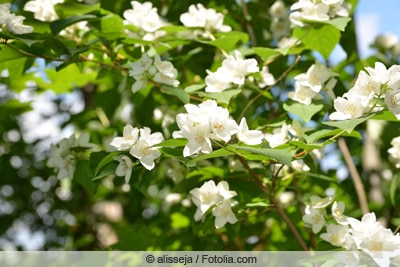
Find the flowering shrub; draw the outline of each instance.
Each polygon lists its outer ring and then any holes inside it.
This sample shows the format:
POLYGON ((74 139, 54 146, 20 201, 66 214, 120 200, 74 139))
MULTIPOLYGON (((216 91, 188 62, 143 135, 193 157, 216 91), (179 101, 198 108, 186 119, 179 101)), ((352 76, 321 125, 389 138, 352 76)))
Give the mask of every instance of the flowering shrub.
POLYGON ((352 17, 358 1, 322 0, 277 1, 269 6, 268 1, 210 1, 194 4, 170 0, 159 2, 117 1, 33 1, 0 4, 0 69, 4 96, 0 100, 2 116, 6 140, 0 143, 0 154, 8 158, 4 182, 15 191, 18 186, 7 178, 14 175, 26 180, 49 182, 46 188, 30 197, 34 200, 31 223, 55 231, 39 249, 61 246, 65 249, 177 250, 328 250, 400 251, 399 164, 400 73, 398 39, 392 36, 378 36, 374 44, 378 54, 362 60, 357 53, 352 17), (26 92, 41 95, 53 91, 53 109, 43 117, 52 119, 66 137, 53 138, 51 146, 45 134, 35 139, 31 136, 35 126, 26 122, 23 113, 43 107, 23 100, 26 92), (332 50, 340 45, 348 56, 340 62, 332 62, 332 50), (13 149, 17 144, 25 149, 13 149))

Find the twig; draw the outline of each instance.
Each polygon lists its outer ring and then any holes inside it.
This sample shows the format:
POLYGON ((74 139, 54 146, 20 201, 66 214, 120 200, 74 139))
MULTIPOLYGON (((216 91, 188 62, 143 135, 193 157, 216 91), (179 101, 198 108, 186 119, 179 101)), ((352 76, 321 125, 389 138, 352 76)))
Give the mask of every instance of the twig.
POLYGON ((353 161, 350 153, 348 147, 343 138, 339 138, 341 139, 338 139, 338 145, 340 150, 343 155, 345 161, 351 175, 353 183, 355 187, 359 202, 361 210, 363 214, 369 213, 369 209, 366 195, 362 181, 360 176, 353 161))
POLYGON ((244 17, 246 21, 246 28, 249 35, 252 46, 257 46, 257 42, 254 31, 252 24, 248 21, 249 15, 247 6, 246 1, 242 0, 241 0, 241 4, 244 17))

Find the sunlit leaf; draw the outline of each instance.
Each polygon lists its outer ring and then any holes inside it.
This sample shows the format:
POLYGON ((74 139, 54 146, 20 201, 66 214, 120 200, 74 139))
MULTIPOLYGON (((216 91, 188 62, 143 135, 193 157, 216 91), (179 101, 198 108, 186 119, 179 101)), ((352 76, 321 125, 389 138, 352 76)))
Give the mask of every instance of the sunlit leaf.
POLYGON ((325 59, 329 59, 328 58, 335 47, 339 43, 340 37, 340 30, 331 25, 325 24, 323 25, 315 25, 307 27, 295 28, 293 34, 296 38, 300 39, 305 46, 310 50, 319 52, 325 59))
POLYGON ((358 125, 366 121, 374 116, 375 115, 369 115, 369 116, 358 118, 340 121, 335 121, 323 122, 323 124, 338 128, 342 129, 348 132, 349 133, 353 131, 358 125))
POLYGON ((287 111, 297 116, 302 119, 305 123, 309 122, 314 115, 323 109, 324 105, 321 103, 311 103, 310 105, 306 105, 298 102, 292 101, 287 101, 283 104, 283 108, 287 111))
POLYGON ((175 96, 179 99, 185 104, 189 102, 190 101, 190 97, 188 93, 184 90, 181 88, 166 85, 162 85, 161 89, 165 91, 167 93, 175 96))
POLYGON ((199 92, 198 95, 203 96, 205 96, 209 98, 214 99, 220 102, 225 104, 229 104, 229 103, 232 98, 233 97, 239 94, 239 93, 243 91, 240 89, 233 89, 229 90, 225 90, 221 92, 215 92, 207 93, 199 92))
POLYGON ((286 149, 270 148, 258 148, 246 146, 234 145, 229 146, 232 147, 236 149, 250 152, 255 154, 262 155, 266 157, 265 160, 274 159, 286 165, 291 166, 292 156, 292 155, 289 149, 285 148, 286 149))

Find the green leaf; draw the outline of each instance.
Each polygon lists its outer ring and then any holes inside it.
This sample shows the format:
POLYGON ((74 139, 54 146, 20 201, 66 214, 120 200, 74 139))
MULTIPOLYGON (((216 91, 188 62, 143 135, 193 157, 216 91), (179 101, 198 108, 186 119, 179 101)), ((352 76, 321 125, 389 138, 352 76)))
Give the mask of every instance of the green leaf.
POLYGON ((304 150, 309 151, 316 149, 318 149, 322 147, 322 144, 307 144, 303 142, 299 141, 290 141, 289 144, 292 145, 293 145, 304 150))
POLYGON ((390 198, 392 205, 396 205, 395 196, 396 198, 396 192, 400 184, 400 173, 396 173, 396 174, 390 184, 390 198))
POLYGON ((50 82, 44 81, 38 77, 36 80, 40 88, 53 90, 56 93, 62 93, 69 92, 76 87, 80 87, 84 86, 90 82, 95 81, 96 76, 96 72, 92 72, 86 73, 81 71, 76 64, 71 64, 57 72, 56 70, 52 69, 45 69, 50 82))
POLYGON ((95 34, 97 35, 108 40, 114 40, 118 38, 123 38, 126 36, 124 32, 124 30, 123 19, 117 15, 110 13, 103 17, 98 21, 92 21, 91 24, 99 31, 95 34))
POLYGON ((341 134, 343 130, 339 129, 330 130, 328 129, 320 129, 308 135, 306 134, 303 135, 303 138, 310 144, 314 143, 314 142, 326 137, 331 137, 340 134, 343 136, 356 137, 354 138, 362 139, 362 138, 361 134, 357 131, 353 131, 349 133, 347 133, 341 134))
POLYGON ((226 51, 230 51, 234 49, 239 42, 247 43, 248 39, 248 35, 246 33, 240 32, 227 32, 225 33, 220 33, 215 35, 216 39, 211 41, 198 40, 198 42, 210 45, 226 51))
POLYGON ((161 88, 163 90, 167 93, 175 96, 181 100, 184 104, 189 103, 190 99, 190 97, 188 93, 184 90, 181 88, 171 86, 167 85, 162 85, 161 88))
POLYGON ((341 36, 340 31, 335 27, 331 25, 325 24, 317 24, 312 27, 308 27, 296 28, 293 33, 296 38, 301 39, 302 43, 310 50, 319 52, 325 59, 327 59, 335 47, 339 42, 341 36))
POLYGON ((308 23, 316 25, 320 24, 324 24, 331 25, 337 29, 341 31, 344 31, 347 25, 351 20, 351 18, 349 17, 340 17, 336 18, 324 21, 318 21, 308 20, 304 20, 304 22, 308 22, 308 23))
POLYGON ((209 98, 214 99, 220 102, 225 104, 229 104, 231 98, 239 94, 239 93, 243 91, 240 89, 235 89, 231 90, 225 90, 221 92, 209 93, 199 92, 198 95, 203 97, 205 96, 209 98))
POLYGON ((378 112, 370 119, 381 120, 390 121, 394 121, 398 122, 399 121, 394 114, 387 110, 382 111, 378 112))
POLYGON ((66 3, 55 4, 54 9, 59 16, 61 18, 65 18, 78 15, 86 14, 100 9, 100 4, 90 5, 77 3, 75 2, 64 2, 66 3))
POLYGON ((104 157, 98 164, 96 167, 94 174, 95 177, 97 177, 100 172, 104 167, 112 162, 116 161, 115 160, 114 158, 119 155, 125 153, 124 152, 119 152, 121 151, 117 152, 113 152, 104 157))
POLYGON ((194 85, 187 86, 184 90, 188 93, 190 93, 201 90, 202 89, 207 85, 203 84, 192 84, 194 85))
POLYGON ((156 146, 165 147, 181 147, 186 145, 188 141, 187 140, 187 139, 182 138, 179 138, 175 139, 170 139, 162 142, 156 145, 156 146))
POLYGON ((235 145, 231 145, 232 148, 240 150, 247 151, 255 154, 262 155, 266 157, 265 160, 267 160, 271 158, 276 160, 286 165, 291 166, 292 159, 292 155, 290 152, 290 148, 281 149, 275 148, 257 148, 246 146, 235 145))
POLYGON ((80 183, 86 190, 86 191, 92 195, 94 195, 96 191, 97 185, 97 184, 92 181, 93 173, 90 165, 90 161, 88 160, 79 160, 77 163, 76 168, 74 174, 74 179, 80 183))
POLYGON ((171 221, 171 225, 172 229, 187 228, 190 224, 190 219, 182 214, 183 213, 177 212, 175 212, 170 215, 171 221))
POLYGON ((283 54, 279 51, 275 49, 264 47, 255 47, 254 46, 253 51, 258 55, 265 61, 278 55, 279 55, 283 54))
POLYGON ((347 25, 351 20, 351 18, 349 17, 338 17, 340 18, 336 18, 329 20, 320 22, 323 23, 329 24, 341 31, 344 31, 347 25))
POLYGON ((220 148, 222 149, 215 150, 208 154, 204 154, 196 157, 188 161, 187 164, 188 167, 192 167, 195 166, 196 162, 203 160, 220 157, 231 156, 229 155, 234 155, 234 152, 228 150, 224 148, 220 148))
POLYGON ((311 103, 310 105, 306 105, 298 102, 292 101, 288 101, 283 104, 283 108, 287 111, 299 117, 305 122, 309 122, 314 115, 323 109, 324 105, 321 103, 311 103))
POLYGON ((323 122, 323 124, 331 126, 342 129, 348 132, 349 133, 353 131, 356 127, 357 126, 362 123, 373 117, 374 116, 373 114, 371 115, 364 117, 347 120, 339 121, 335 121, 323 122))
POLYGON ((50 28, 53 34, 56 35, 64 29, 69 26, 81 21, 83 21, 98 18, 94 15, 91 15, 87 14, 89 15, 74 16, 66 19, 62 19, 54 21, 50 23, 50 28))
MULTIPOLYGON (((25 57, 22 53, 18 52, 17 50, 5 45, 1 45, 0 48, 0 64, 2 64, 7 61, 13 60, 25 57)), ((15 45, 17 49, 17 45, 15 45)))

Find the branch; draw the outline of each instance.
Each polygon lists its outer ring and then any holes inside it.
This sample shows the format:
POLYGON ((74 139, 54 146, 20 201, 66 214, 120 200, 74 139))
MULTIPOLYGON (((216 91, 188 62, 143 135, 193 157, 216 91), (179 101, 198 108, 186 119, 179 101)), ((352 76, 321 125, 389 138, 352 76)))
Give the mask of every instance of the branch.
POLYGON ((338 145, 340 150, 343 155, 345 161, 351 175, 353 183, 355 187, 359 202, 361 210, 363 214, 369 213, 369 210, 368 203, 366 195, 362 181, 360 176, 353 161, 350 153, 348 147, 343 138, 339 138, 341 139, 338 139, 338 145))

